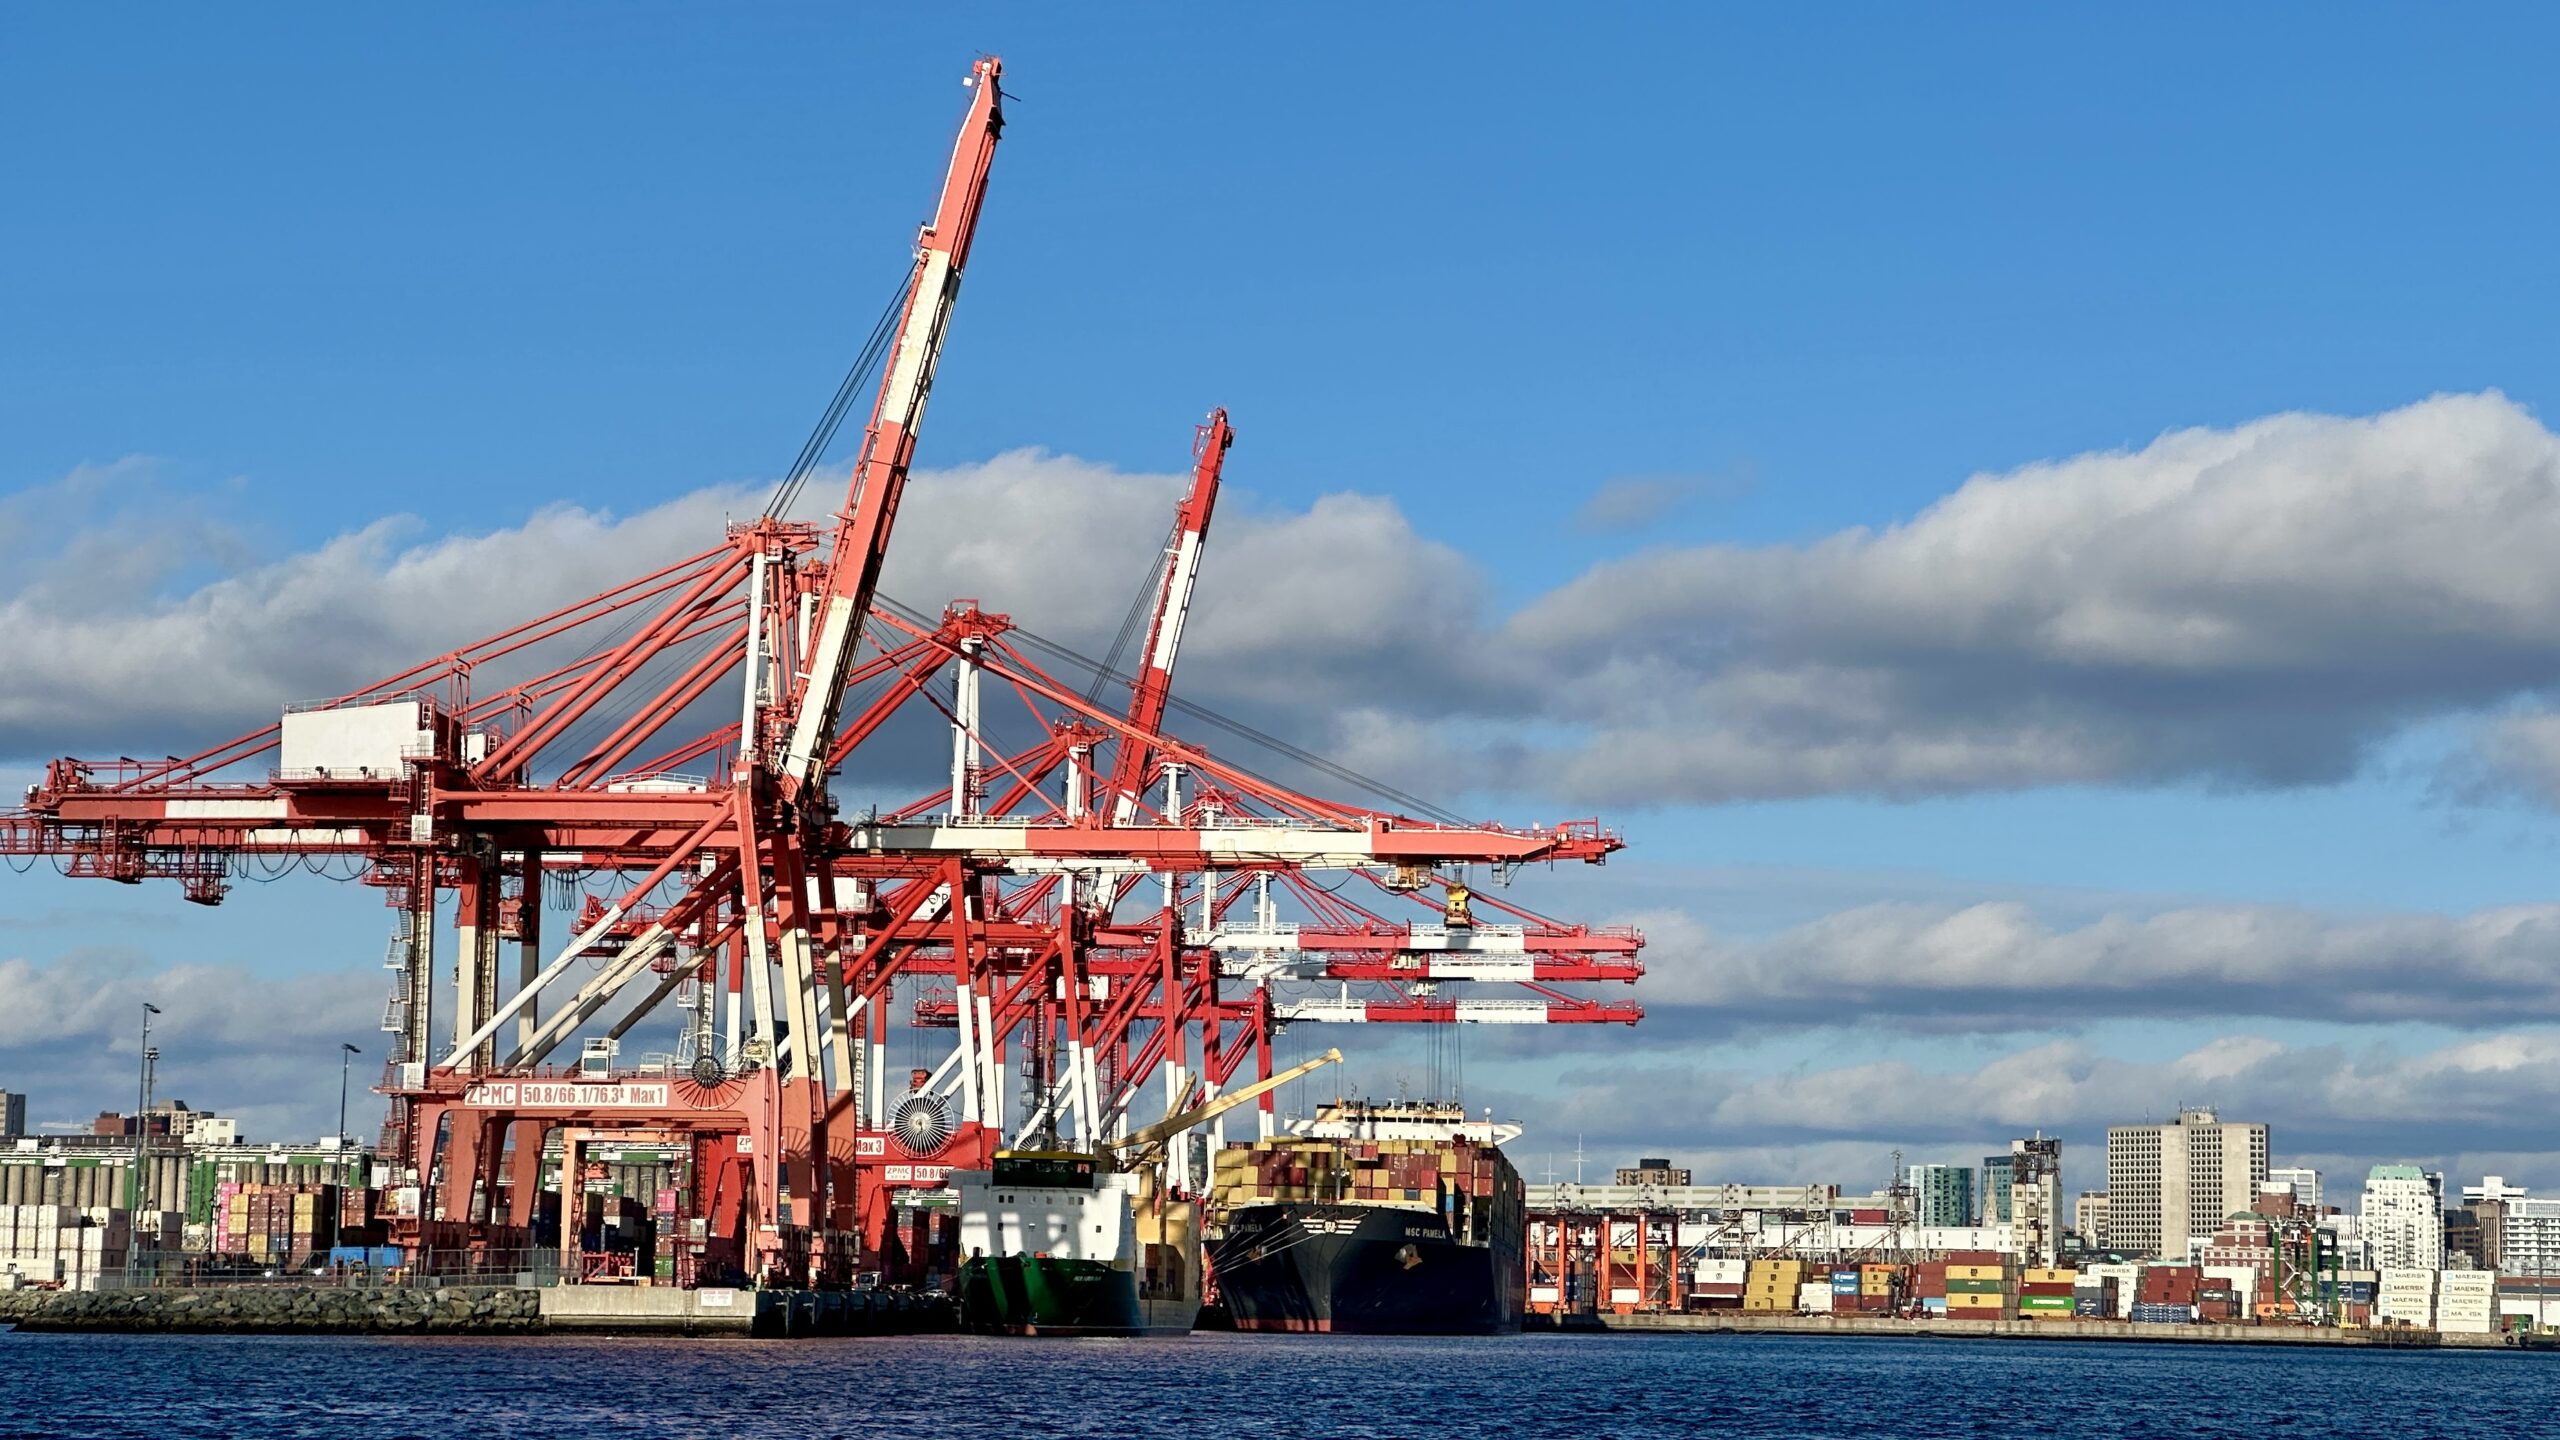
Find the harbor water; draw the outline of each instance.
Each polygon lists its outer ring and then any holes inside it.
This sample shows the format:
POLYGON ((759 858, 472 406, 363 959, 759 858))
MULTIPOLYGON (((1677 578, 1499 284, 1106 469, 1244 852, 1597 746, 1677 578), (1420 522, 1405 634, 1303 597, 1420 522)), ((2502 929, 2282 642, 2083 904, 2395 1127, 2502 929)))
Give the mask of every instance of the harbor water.
POLYGON ((1204 1335, 1174 1340, 1017 1340, 965 1337, 776 1341, 501 1339, 475 1340, 0 1334, 0 1437, 435 1437, 536 1434, 676 1440, 680 1437, 993 1435, 1122 1438, 1131 1434, 1404 1437, 1842 1436, 1868 1434, 2118 1437, 2521 1435, 2545 1431, 2560 1406, 2560 1354, 2484 1351, 2382 1352, 2120 1344, 1683 1336, 1520 1336, 1449 1339, 1204 1335))

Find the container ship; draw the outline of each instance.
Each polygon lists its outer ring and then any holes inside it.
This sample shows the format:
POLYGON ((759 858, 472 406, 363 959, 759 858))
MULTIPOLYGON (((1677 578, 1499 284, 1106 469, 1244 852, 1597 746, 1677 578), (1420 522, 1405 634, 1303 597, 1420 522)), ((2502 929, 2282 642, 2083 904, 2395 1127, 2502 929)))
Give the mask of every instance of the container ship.
POLYGON ((959 1219, 957 1296, 962 1327, 987 1333, 1066 1336, 1184 1335, 1194 1328, 1202 1308, 1201 1205, 1164 1185, 1163 1170, 1168 1145, 1193 1127, 1342 1058, 1338 1049, 1093 1149, 998 1150, 987 1170, 953 1171, 959 1219))
POLYGON ((1519 1134, 1517 1125, 1468 1120, 1458 1105, 1336 1102, 1293 1134, 1228 1147, 1215 1160, 1208 1249, 1218 1302, 1237 1330, 1385 1334, 1484 1334, 1517 1331, 1525 1304, 1525 1212, 1522 1180, 1498 1147, 1519 1134))

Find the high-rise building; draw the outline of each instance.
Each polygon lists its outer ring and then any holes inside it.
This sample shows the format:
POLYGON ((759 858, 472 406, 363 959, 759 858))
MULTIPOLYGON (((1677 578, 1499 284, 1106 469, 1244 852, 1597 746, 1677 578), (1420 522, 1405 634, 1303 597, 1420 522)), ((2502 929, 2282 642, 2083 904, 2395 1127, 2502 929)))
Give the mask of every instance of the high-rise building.
POLYGON ((2373 1264, 2378 1268, 2437 1270, 2444 1266, 2443 1177, 2406 1165, 2382 1165, 2371 1168, 2363 1193, 2358 1229, 2370 1248, 2373 1264))
POLYGON ((2051 1267, 2060 1263, 2064 1227, 2060 1169, 2060 1139, 2039 1136, 2011 1141, 2009 1203, 2014 1249, 2027 1263, 2051 1267))
POLYGON ((1972 1226, 1975 1217, 1974 1172, 1966 1165, 1922 1164, 1911 1167, 1910 1180, 1916 1203, 1916 1221, 1920 1226, 1958 1228, 1972 1226))
MULTIPOLYGON (((2508 1220, 2519 1213, 2516 1203, 2530 1199, 2527 1188, 2507 1184, 2502 1176, 2490 1175, 2477 1185, 2465 1185, 2461 1192, 2465 1208, 2474 1216, 2480 1227, 2480 1268, 2512 1273, 2541 1273, 2510 1271, 2504 1251, 2504 1233, 2508 1220)), ((2544 1205, 2554 1217, 2560 1217, 2560 1205, 2544 1205)), ((2531 1242, 2541 1244, 2538 1231, 2531 1242)))
POLYGON ((1668 1157, 1642 1157, 1634 1167, 1619 1167, 1616 1171, 1616 1185, 1627 1186, 1686 1187, 1693 1182, 1690 1168, 1672 1166, 1668 1157))
POLYGON ((2313 1216, 2318 1215, 2323 1208, 2321 1177, 2318 1169, 2307 1167, 2283 1167, 2269 1169, 2265 1183, 2270 1186, 2281 1185, 2288 1186, 2299 1210, 2313 1216))
POLYGON ((2109 1199, 2107 1191, 2082 1192, 2075 1199, 2073 1209, 2073 1229, 2085 1246, 2102 1247, 2105 1240, 2109 1199))
POLYGON ((25 1135, 26 1117, 26 1098, 23 1093, 0 1090, 0 1139, 13 1140, 25 1135))
POLYGON ((2183 1259, 2196 1239, 2212 1237, 2224 1217, 2250 1210, 2268 1173, 2268 1129, 2262 1124, 2220 1121, 2212 1109, 2183 1109, 2174 1125, 2111 1126, 2107 1132, 2108 1209, 2105 1247, 2183 1259))
POLYGON ((2535 1199, 2517 1194, 2493 1201, 2475 1202, 2475 1205, 2495 1205, 2500 1210, 2495 1268, 2505 1275, 2554 1279, 2560 1285, 2560 1199, 2535 1199))
POLYGON ((2010 1223, 2013 1219, 2011 1201, 2012 1157, 2006 1154, 1983 1157, 1980 1168, 1980 1182, 1976 1189, 1977 1223, 1985 1227, 2010 1223))

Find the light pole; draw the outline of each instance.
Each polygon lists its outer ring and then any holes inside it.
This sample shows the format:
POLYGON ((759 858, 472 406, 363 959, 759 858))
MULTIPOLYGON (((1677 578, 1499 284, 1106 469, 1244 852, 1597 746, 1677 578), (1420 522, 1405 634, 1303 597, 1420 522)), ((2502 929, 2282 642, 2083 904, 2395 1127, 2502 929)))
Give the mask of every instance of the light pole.
POLYGON ((140 1072, 135 1130, 136 1149, 128 1169, 127 1204, 128 1245, 127 1274, 129 1281, 135 1264, 135 1256, 132 1242, 141 1205, 143 1174, 148 1162, 148 1118, 152 1067, 156 1054, 149 1041, 152 1017, 161 1013, 156 1005, 143 1001, 140 1072))
POLYGON ((342 1043, 342 1068, 338 1115, 337 1134, 342 1151, 347 1138, 346 1116, 349 1068, 352 1058, 363 1053, 351 1043, 342 1043))

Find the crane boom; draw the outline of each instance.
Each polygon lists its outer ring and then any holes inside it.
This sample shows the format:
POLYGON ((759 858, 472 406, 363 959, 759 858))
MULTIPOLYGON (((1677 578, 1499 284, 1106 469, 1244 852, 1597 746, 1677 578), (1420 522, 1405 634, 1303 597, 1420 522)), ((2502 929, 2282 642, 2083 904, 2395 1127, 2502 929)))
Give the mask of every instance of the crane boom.
POLYGON ((822 785, 845 684, 874 597, 936 368, 983 202, 992 157, 1003 126, 1000 59, 987 56, 972 68, 974 99, 960 133, 934 218, 919 235, 917 267, 864 442, 832 540, 827 580, 805 669, 794 677, 787 708, 791 720, 776 776, 781 799, 797 800, 822 785))
POLYGON ((1343 1056, 1337 1047, 1305 1062, 1152 1124, 1121 1140, 1108 1143, 1110 1149, 1124 1153, 1124 1163, 1143 1160, 1167 1140, 1326 1065, 1340 1062, 1343 1056))
MULTIPOLYGON (((1235 437, 1223 408, 1213 410, 1195 440, 1195 471, 1192 484, 1178 509, 1174 537, 1132 693, 1127 721, 1139 737, 1159 734, 1170 693, 1174 665, 1220 483, 1223 460, 1235 437)), ((1124 737, 1118 747, 1111 782, 1112 823, 1123 826, 1133 820, 1152 750, 1141 738, 1124 737)))

